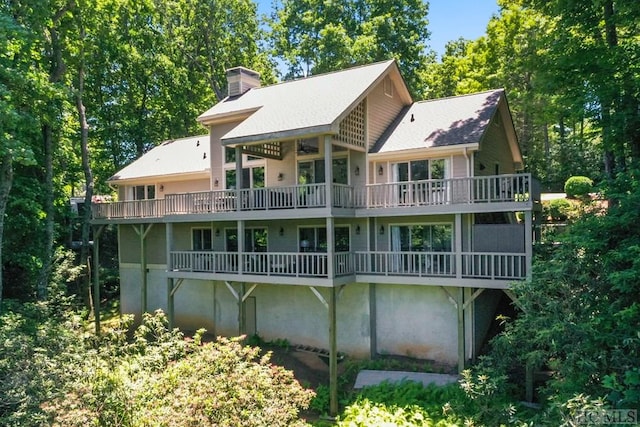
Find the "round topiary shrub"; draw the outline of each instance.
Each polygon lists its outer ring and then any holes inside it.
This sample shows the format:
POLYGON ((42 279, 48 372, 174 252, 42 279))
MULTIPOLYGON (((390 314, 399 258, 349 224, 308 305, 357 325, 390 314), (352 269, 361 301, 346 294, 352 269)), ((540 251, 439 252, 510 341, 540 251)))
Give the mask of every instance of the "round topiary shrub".
POLYGON ((587 197, 593 188, 593 182, 590 178, 583 176, 572 176, 566 181, 564 186, 564 190, 568 197, 573 198, 580 198, 587 197))

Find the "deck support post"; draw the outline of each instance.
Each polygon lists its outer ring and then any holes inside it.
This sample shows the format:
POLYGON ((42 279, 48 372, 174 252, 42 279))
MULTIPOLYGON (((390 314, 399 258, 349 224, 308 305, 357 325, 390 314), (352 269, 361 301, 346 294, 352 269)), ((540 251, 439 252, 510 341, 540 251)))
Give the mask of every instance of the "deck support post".
MULTIPOLYGON (((174 308, 174 293, 173 289, 174 285, 174 281, 172 277, 167 277, 167 313, 169 329, 172 330, 174 326, 175 315, 174 308)), ((165 225, 166 243, 166 254, 167 272, 172 270, 171 254, 173 239, 173 224, 169 222, 165 225)))
POLYGON ((141 277, 141 315, 147 312, 147 287, 148 283, 147 276, 147 268, 146 245, 146 238, 149 232, 153 226, 152 222, 145 231, 145 224, 140 224, 139 228, 134 225, 132 225, 136 233, 140 238, 140 255, 141 277))
MULTIPOLYGON (((324 156, 325 190, 326 195, 325 206, 328 210, 332 207, 333 196, 332 192, 333 174, 332 149, 332 145, 331 143, 332 139, 330 135, 325 135, 323 140, 324 148, 324 156)), ((327 236, 329 236, 329 229, 327 229, 327 236)))
POLYGON ((329 307, 328 313, 329 323, 329 349, 330 397, 330 415, 335 417, 338 413, 338 405, 337 364, 337 322, 336 309, 337 301, 336 290, 335 286, 330 288, 329 307))
POLYGON ((94 230, 93 261, 93 305, 94 309, 95 331, 96 335, 100 336, 100 287, 99 268, 100 264, 99 255, 99 251, 100 237, 104 229, 105 225, 100 225, 94 230))
POLYGON ((462 215, 458 213, 459 214, 455 214, 455 222, 454 224, 455 228, 454 233, 455 243, 455 272, 457 280, 462 278, 462 266, 463 262, 462 253, 463 248, 462 241, 462 215))
MULTIPOLYGON (((242 208, 242 194, 241 190, 243 187, 243 175, 242 150, 242 146, 239 145, 235 147, 235 159, 236 163, 235 174, 236 183, 235 187, 236 199, 236 210, 241 212, 242 208)), ((238 241, 240 241, 242 235, 238 233, 238 241)))
POLYGON ((461 373, 465 368, 465 360, 466 356, 465 345, 465 335, 464 306, 464 293, 465 289, 462 287, 458 287, 458 296, 456 304, 457 311, 458 341, 458 372, 461 373))
POLYGON ((525 236, 524 235, 525 240, 526 278, 528 280, 530 280, 532 276, 532 270, 533 248, 533 223, 532 216, 533 214, 531 210, 529 210, 524 212, 525 222, 524 228, 525 236))
POLYGON ((369 283, 369 307, 370 349, 370 358, 374 360, 377 356, 377 310, 376 283, 369 283))

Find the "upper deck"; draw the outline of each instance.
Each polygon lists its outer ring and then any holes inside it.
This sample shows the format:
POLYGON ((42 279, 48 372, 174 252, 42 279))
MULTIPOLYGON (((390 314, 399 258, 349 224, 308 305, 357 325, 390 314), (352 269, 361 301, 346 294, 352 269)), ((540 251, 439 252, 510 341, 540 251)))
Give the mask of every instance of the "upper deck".
POLYGON ((460 213, 532 210, 541 197, 538 182, 528 174, 514 174, 450 179, 397 182, 393 183, 371 184, 356 187, 342 184, 316 184, 281 186, 232 190, 221 190, 168 194, 162 199, 139 200, 103 203, 93 203, 92 209, 94 223, 106 223, 141 219, 157 221, 173 221, 188 220, 189 216, 195 215, 199 218, 206 214, 213 220, 217 215, 222 219, 228 219, 231 213, 237 219, 254 219, 270 211, 269 217, 291 217, 297 215, 308 216, 310 209, 335 210, 353 211, 353 216, 460 213))

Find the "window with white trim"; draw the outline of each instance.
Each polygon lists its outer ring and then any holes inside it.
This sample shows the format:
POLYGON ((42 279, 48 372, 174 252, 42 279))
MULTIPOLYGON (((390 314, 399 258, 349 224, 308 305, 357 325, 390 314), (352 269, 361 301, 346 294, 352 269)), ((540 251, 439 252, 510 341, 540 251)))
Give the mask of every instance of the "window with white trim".
MULTIPOLYGON (((302 252, 327 252, 327 240, 326 227, 299 227, 299 247, 302 252)), ((336 226, 334 229, 334 252, 348 252, 350 249, 350 235, 348 226, 336 226)))
POLYGON ((213 250, 212 241, 212 232, 211 228, 192 228, 192 249, 195 251, 213 250))
MULTIPOLYGON (((245 228, 244 245, 244 252, 267 252, 268 238, 267 229, 262 227, 252 227, 250 228, 245 228)), ((226 229, 225 231, 226 251, 231 252, 238 252, 238 229, 226 229)))
POLYGON ((391 231, 391 249, 395 252, 414 252, 418 251, 431 252, 451 252, 453 244, 453 229, 451 224, 414 224, 412 225, 393 225, 390 227, 391 231))

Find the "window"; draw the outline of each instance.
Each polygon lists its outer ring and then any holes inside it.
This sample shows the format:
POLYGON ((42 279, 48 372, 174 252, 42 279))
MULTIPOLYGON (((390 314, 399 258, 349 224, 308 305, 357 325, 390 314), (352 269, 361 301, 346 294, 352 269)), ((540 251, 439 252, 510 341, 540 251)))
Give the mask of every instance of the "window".
POLYGON ((393 182, 399 182, 416 181, 434 179, 445 179, 448 174, 448 165, 445 159, 441 159, 425 160, 427 159, 407 162, 402 162, 393 164, 393 182))
MULTIPOLYGON (((324 183, 325 181, 324 159, 302 161, 298 162, 298 183, 302 185, 320 183, 324 183)), ((346 157, 333 159, 332 164, 333 182, 343 184, 348 184, 348 161, 346 157)))
MULTIPOLYGON (((327 252, 327 242, 326 227, 301 227, 299 230, 299 247, 302 252, 327 252)), ((350 239, 349 228, 346 226, 337 226, 334 230, 334 242, 335 252, 348 252, 350 249, 350 239)))
POLYGON ((319 140, 318 136, 311 138, 305 138, 297 140, 297 155, 300 156, 305 155, 320 154, 319 140))
POLYGON ((155 199, 155 185, 140 185, 132 187, 133 195, 133 200, 155 199))
POLYGON ((212 230, 209 228, 193 228, 192 231, 192 247, 194 251, 200 251, 211 250, 213 249, 212 242, 212 230))
MULTIPOLYGON (((265 184, 264 179, 264 166, 251 167, 243 168, 242 173, 243 182, 242 188, 264 188, 265 184)), ((226 189, 236 189, 236 169, 227 169, 225 172, 225 179, 226 189)))
POLYGON ((430 252, 451 252, 453 235, 452 230, 452 226, 448 224, 442 225, 433 225, 420 224, 414 225, 391 226, 391 245, 392 251, 411 252, 421 251, 430 252))
MULTIPOLYGON (((266 228, 245 228, 245 233, 244 248, 245 252, 266 252, 267 250, 268 237, 266 228)), ((238 252, 238 240, 237 242, 238 233, 237 229, 225 229, 226 251, 231 252, 238 252)))

